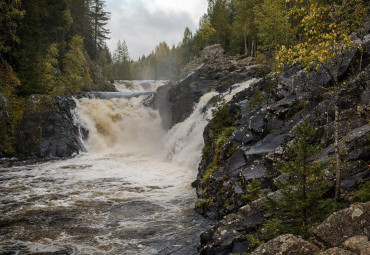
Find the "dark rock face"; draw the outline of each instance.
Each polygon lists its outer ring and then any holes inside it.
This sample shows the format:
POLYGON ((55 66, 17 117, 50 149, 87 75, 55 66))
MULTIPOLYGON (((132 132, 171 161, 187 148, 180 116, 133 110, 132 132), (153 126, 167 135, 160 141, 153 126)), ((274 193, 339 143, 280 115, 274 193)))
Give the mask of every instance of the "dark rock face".
POLYGON ((254 231, 260 227, 265 221, 259 205, 260 200, 240 208, 237 213, 232 213, 224 217, 220 222, 210 229, 201 234, 201 245, 200 254, 226 254, 244 252, 249 252, 253 250, 249 241, 246 239, 245 234, 249 232, 254 231))
POLYGON ((316 228, 314 232, 318 239, 323 242, 327 245, 332 247, 335 246, 339 246, 345 241, 349 238, 360 235, 366 236, 370 236, 370 202, 365 203, 353 205, 346 209, 334 213, 330 216, 316 228))
MULTIPOLYGON (((327 160, 334 155, 334 130, 333 126, 334 116, 335 92, 331 89, 333 82, 330 76, 323 70, 315 71, 308 73, 295 66, 278 77, 261 79, 236 95, 227 105, 235 121, 233 125, 235 131, 221 149, 215 150, 216 146, 217 135, 212 120, 206 127, 204 133, 205 148, 199 168, 197 179, 193 184, 197 189, 197 194, 200 200, 209 201, 195 210, 207 217, 222 220, 213 228, 204 232, 200 249, 202 254, 229 254, 233 252, 251 252, 244 234, 261 232, 261 228, 258 224, 255 230, 239 230, 238 226, 228 223, 228 217, 235 219, 243 227, 247 222, 240 223, 241 218, 245 219, 241 210, 250 202, 245 198, 247 185, 254 179, 258 179, 261 183, 261 187, 265 192, 277 190, 273 183, 275 178, 280 178, 277 163, 279 159, 285 159, 283 145, 289 142, 293 137, 293 131, 296 125, 302 121, 302 116, 307 116, 310 123, 317 128, 317 135, 316 139, 324 148, 320 154, 315 156, 312 160, 327 160), (215 170, 215 159, 217 164, 215 170)), ((339 89, 340 99, 338 103, 340 109, 339 130, 340 142, 344 150, 349 152, 342 156, 342 160, 346 163, 346 167, 342 172, 341 188, 351 192, 358 187, 360 181, 370 176, 369 161, 370 130, 369 122, 370 116, 370 48, 364 52, 361 72, 354 75, 351 71, 353 66, 357 63, 358 53, 354 50, 345 55, 345 60, 340 68, 340 80, 345 81, 347 85, 339 89)), ((336 176, 328 175, 327 182, 334 182, 336 176)), ((366 50, 370 40, 369 35, 364 43, 366 50)), ((350 226, 350 221, 342 224, 350 226)), ((366 235, 366 233, 355 233, 357 235, 366 235)), ((300 253, 280 253, 284 254, 302 254, 300 253)), ((322 235, 330 236, 329 232, 322 235)))
POLYGON ((184 79, 178 82, 169 84, 159 89, 153 100, 155 109, 159 109, 161 116, 165 121, 164 126, 169 128, 178 123, 183 121, 192 113, 194 104, 198 102, 201 96, 213 89, 219 92, 224 92, 230 89, 232 85, 252 78, 257 76, 257 66, 255 60, 251 58, 241 57, 240 56, 232 57, 224 55, 221 45, 213 45, 205 48, 202 52, 200 58, 188 65, 186 69, 188 73, 184 79))
POLYGON ((67 157, 84 149, 81 139, 80 128, 75 124, 73 114, 70 112, 77 106, 72 98, 64 97, 38 96, 31 96, 26 103, 26 105, 21 122, 16 133, 17 144, 16 151, 17 155, 23 157, 33 156, 40 157, 67 157))

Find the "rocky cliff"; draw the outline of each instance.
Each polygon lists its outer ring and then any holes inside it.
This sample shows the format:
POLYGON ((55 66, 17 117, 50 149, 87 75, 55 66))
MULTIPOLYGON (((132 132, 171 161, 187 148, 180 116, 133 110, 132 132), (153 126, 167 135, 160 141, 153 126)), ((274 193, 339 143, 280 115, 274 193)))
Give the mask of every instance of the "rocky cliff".
MULTIPOLYGON (((324 69, 308 72, 295 65, 280 76, 268 75, 255 82, 248 88, 235 95, 222 109, 226 114, 210 121, 204 132, 205 145, 197 179, 193 184, 196 188, 199 200, 196 206, 197 211, 207 217, 220 220, 213 228, 204 232, 201 237, 200 254, 227 254, 253 251, 245 234, 261 231, 261 227, 266 219, 257 202, 249 203, 246 192, 247 185, 254 179, 259 180, 265 193, 276 196, 274 181, 280 176, 277 161, 285 158, 284 145, 292 141, 294 129, 306 115, 309 122, 318 129, 316 140, 325 148, 315 159, 328 160, 334 154, 334 94, 332 78, 324 69), (224 134, 219 130, 232 130, 224 134), (226 121, 226 115, 232 118, 226 121)), ((345 55, 339 70, 340 81, 346 82, 346 86, 340 89, 340 97, 339 106, 340 110, 339 131, 341 147, 343 151, 342 159, 345 164, 341 185, 343 196, 353 193, 361 181, 369 178, 370 172, 368 165, 370 157, 369 147, 370 141, 370 32, 367 28, 363 43, 364 52, 354 49, 345 55)), ((166 119, 165 126, 170 127, 186 118, 190 113, 195 102, 205 93, 213 89, 222 92, 227 91, 235 83, 261 76, 261 67, 251 58, 225 56, 219 46, 205 48, 199 60, 194 62, 192 66, 197 66, 184 80, 162 87, 155 100, 157 106, 164 102, 166 107, 157 107, 166 119)), ((306 254, 306 253, 275 252, 260 252, 255 254, 306 254)), ((275 241, 281 243, 291 239, 290 235, 275 241)), ((334 182, 335 176, 328 174, 326 182, 334 182)), ((346 253, 330 253, 332 250, 322 254, 348 254, 346 253)), ((307 254, 317 254, 318 249, 314 248, 314 253, 307 254)))
POLYGON ((195 60, 188 65, 186 78, 177 82, 173 82, 160 88, 154 98, 153 102, 154 108, 159 109, 163 122, 164 128, 169 128, 178 123, 183 121, 192 113, 194 104, 198 102, 201 96, 210 91, 215 90, 219 92, 226 92, 232 85, 258 76, 259 67, 253 58, 240 56, 227 56, 220 45, 213 45, 205 48, 202 52, 199 58, 195 60))
POLYGON ((81 132, 83 132, 76 123, 72 111, 76 106, 75 100, 69 97, 36 96, 30 97, 26 102, 21 120, 15 134, 16 143, 15 152, 18 157, 28 157, 33 156, 45 158, 50 157, 67 157, 84 150, 84 147, 81 140, 82 135, 81 132))

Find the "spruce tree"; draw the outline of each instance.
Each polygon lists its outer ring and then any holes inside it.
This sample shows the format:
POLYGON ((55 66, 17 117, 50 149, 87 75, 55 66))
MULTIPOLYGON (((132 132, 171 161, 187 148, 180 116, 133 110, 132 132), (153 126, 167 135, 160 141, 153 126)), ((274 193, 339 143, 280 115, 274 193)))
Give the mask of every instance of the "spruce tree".
POLYGON ((117 44, 117 48, 114 52, 113 59, 113 69, 114 79, 121 80, 131 79, 130 78, 130 60, 131 62, 127 45, 125 41, 120 42, 122 41, 119 40, 117 44))
POLYGON ((64 70, 65 76, 67 80, 66 84, 67 94, 74 94, 82 90, 88 91, 92 82, 89 71, 84 54, 83 41, 82 37, 77 35, 72 38, 70 43, 70 47, 69 51, 65 54, 64 61, 64 70))
POLYGON ((320 152, 320 146, 314 142, 316 129, 304 120, 301 124, 297 125, 294 133, 295 137, 286 148, 286 152, 292 160, 282 161, 278 162, 282 176, 275 182, 282 195, 281 201, 274 199, 268 198, 267 206, 273 218, 267 222, 266 226, 269 232, 278 234, 289 233, 306 236, 308 233, 309 226, 325 217, 330 209, 330 200, 324 200, 323 195, 329 186, 325 180, 324 175, 327 164, 324 162, 312 161, 312 157, 320 152))
POLYGON ((91 0, 72 0, 71 3, 71 14, 73 21, 71 28, 71 35, 76 35, 77 34, 84 38, 84 45, 87 52, 92 59, 95 53, 95 45, 93 35, 93 30, 92 21, 90 17, 90 4, 91 0))
POLYGON ((94 42, 94 54, 93 58, 95 59, 97 57, 98 51, 104 47, 106 38, 107 39, 109 39, 108 35, 109 31, 106 27, 107 23, 110 18, 110 13, 105 11, 104 8, 106 7, 104 1, 100 0, 92 0, 91 4, 90 5, 90 15, 91 21, 92 31, 94 42))

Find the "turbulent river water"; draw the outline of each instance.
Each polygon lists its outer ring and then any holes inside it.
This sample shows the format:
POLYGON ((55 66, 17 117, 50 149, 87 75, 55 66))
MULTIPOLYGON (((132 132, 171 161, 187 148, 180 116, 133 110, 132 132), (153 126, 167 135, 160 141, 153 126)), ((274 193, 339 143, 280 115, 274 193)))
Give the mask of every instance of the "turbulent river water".
MULTIPOLYGON (((87 151, 69 159, 32 163, 17 163, 10 167, 0 167, 0 254, 196 254, 196 248, 199 242, 199 233, 211 224, 193 211, 196 195, 190 183, 195 180, 203 143, 202 133, 211 114, 208 102, 218 93, 212 92, 205 94, 195 106, 191 116, 168 131, 162 128, 159 113, 143 104, 150 94, 165 83, 161 81, 128 81, 115 83, 119 93, 102 93, 94 99, 79 99, 75 110, 76 122, 85 127, 89 132, 89 138, 84 141, 87 151)), ((247 82, 236 86, 232 94, 224 96, 227 100, 238 91, 251 83, 247 82)))

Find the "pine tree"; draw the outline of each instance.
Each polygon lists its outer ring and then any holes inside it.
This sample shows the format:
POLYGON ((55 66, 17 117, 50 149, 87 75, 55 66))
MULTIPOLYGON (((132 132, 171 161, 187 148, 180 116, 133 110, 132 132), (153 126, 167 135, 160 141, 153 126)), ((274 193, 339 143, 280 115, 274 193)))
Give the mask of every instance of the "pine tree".
POLYGON ((105 6, 105 5, 104 1, 100 0, 92 0, 91 4, 90 5, 90 15, 91 21, 92 31, 94 42, 94 54, 93 58, 95 59, 97 57, 98 51, 104 47, 106 38, 107 39, 109 39, 108 35, 109 31, 106 27, 107 23, 110 18, 110 13, 104 10, 105 6))
POLYGON ((127 45, 125 41, 120 42, 122 41, 119 40, 117 44, 117 48, 114 52, 113 59, 113 69, 114 79, 121 80, 123 80, 130 79, 131 75, 131 71, 130 65, 131 67, 130 61, 131 61, 127 45))
POLYGON ((92 59, 95 53, 95 44, 93 34, 93 27, 91 23, 92 19, 90 17, 90 4, 91 0, 72 0, 71 3, 71 14, 73 21, 71 29, 71 35, 80 35, 84 40, 84 45, 87 52, 92 59))
POLYGON ((59 56, 58 46, 55 42, 48 47, 47 53, 43 61, 41 62, 39 78, 39 82, 42 88, 44 94, 45 93, 50 93, 53 89, 57 90, 57 87, 61 86, 61 80, 58 60, 59 56))
POLYGON ((64 61, 64 72, 67 80, 66 84, 67 94, 73 94, 78 92, 82 89, 83 90, 89 90, 92 81, 89 72, 84 54, 83 43, 83 38, 77 35, 72 38, 70 43, 70 47, 69 51, 65 54, 64 61))
POLYGON ((19 88, 19 94, 23 95, 27 95, 35 93, 43 93, 44 89, 39 82, 39 78, 36 74, 40 73, 40 67, 45 58, 48 49, 50 45, 57 42, 60 55, 64 55, 66 48, 68 39, 68 35, 72 20, 70 14, 69 1, 51 0, 30 0, 26 1, 22 1, 22 7, 25 12, 23 19, 19 27, 18 31, 20 42, 19 46, 15 48, 13 57, 16 64, 15 69, 18 73, 23 86, 19 88))
POLYGON ((212 26, 216 31, 215 36, 216 42, 222 45, 224 49, 228 48, 229 39, 231 32, 231 26, 230 24, 228 8, 227 7, 228 1, 224 0, 208 0, 208 10, 209 20, 212 26))
POLYGON ((309 226, 326 216, 330 208, 330 200, 323 200, 323 193, 328 190, 328 185, 325 181, 324 175, 327 164, 324 162, 311 161, 311 157, 320 152, 320 146, 314 142, 316 131, 305 119, 302 123, 296 126, 294 133, 295 136, 292 142, 287 146, 286 151, 292 160, 278 162, 282 176, 277 180, 276 184, 282 195, 282 200, 277 200, 268 198, 268 206, 269 210, 272 215, 272 219, 266 225, 269 231, 277 234, 290 233, 306 236, 309 226))
POLYGON ((99 55, 97 61, 101 67, 103 71, 104 78, 107 80, 112 80, 113 78, 113 62, 111 54, 108 48, 105 44, 104 49, 102 49, 99 53, 99 55))

